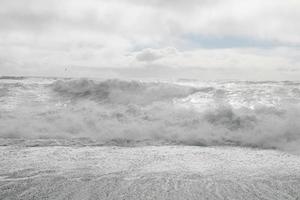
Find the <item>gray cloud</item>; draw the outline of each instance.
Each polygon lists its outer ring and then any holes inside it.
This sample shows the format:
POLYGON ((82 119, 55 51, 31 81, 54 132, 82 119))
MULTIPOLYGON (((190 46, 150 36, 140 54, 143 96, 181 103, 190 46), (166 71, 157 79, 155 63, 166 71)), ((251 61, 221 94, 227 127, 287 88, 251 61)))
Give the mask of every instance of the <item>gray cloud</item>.
POLYGON ((159 54, 154 51, 153 51, 150 49, 146 49, 142 51, 143 52, 138 53, 136 57, 138 61, 143 61, 150 62, 158 59, 162 57, 163 56, 159 54))
MULTIPOLYGON (((248 70, 254 68, 263 72, 272 70, 278 72, 277 68, 290 69, 297 69, 299 65, 300 25, 299 3, 294 0, 264 0, 241 1, 237 0, 148 0, 130 0, 118 1, 88 0, 84 1, 72 0, 61 1, 57 0, 0 0, 0 57, 3 61, 0 67, 0 73, 17 73, 38 74, 60 74, 61 67, 74 65, 87 66, 98 68, 124 68, 124 70, 135 69, 152 66, 164 66, 168 68, 176 68, 183 73, 194 75, 191 69, 184 73, 184 68, 219 69, 227 69, 232 72, 241 69, 248 70), (208 46, 213 45, 215 50, 208 49, 201 45, 201 38, 210 38, 208 46), (230 38, 231 41, 226 41, 226 48, 220 49, 224 40, 219 38, 230 38), (257 41, 254 46, 247 42, 242 44, 240 38, 247 38, 243 41, 257 41), (263 46, 270 43, 281 44, 278 46, 263 46)), ((159 71, 149 70, 149 76, 158 76, 159 71)), ((170 70, 169 72, 181 74, 176 70, 170 70)), ((224 72, 224 77, 229 75, 224 72)))
POLYGON ((190 10, 183 10, 183 8, 186 9, 192 9, 196 7, 202 7, 216 4, 221 0, 189 0, 188 2, 185 0, 126 0, 127 2, 138 5, 143 6, 150 6, 161 9, 161 8, 165 9, 166 8, 170 9, 174 9, 177 11, 186 11, 188 12, 190 10))
POLYGON ((159 49, 152 49, 150 48, 144 49, 136 54, 136 59, 139 61, 146 62, 150 62, 158 60, 162 58, 170 57, 174 56, 178 53, 176 48, 168 47, 167 48, 159 49))

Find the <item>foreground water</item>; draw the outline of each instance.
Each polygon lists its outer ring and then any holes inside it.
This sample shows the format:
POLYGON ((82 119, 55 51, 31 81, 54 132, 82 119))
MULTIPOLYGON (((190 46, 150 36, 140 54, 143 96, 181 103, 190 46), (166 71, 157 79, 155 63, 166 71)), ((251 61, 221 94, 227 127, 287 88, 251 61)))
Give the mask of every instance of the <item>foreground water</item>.
POLYGON ((101 147, 81 147, 67 146, 35 147, 24 147, 14 146, 0 147, 0 199, 8 200, 21 199, 51 199, 55 200, 74 199, 82 200, 111 199, 117 200, 152 199, 172 200, 179 199, 202 200, 206 199, 213 200, 233 199, 238 200, 295 200, 300 198, 300 157, 274 150, 267 150, 237 147, 204 147, 180 146, 175 146, 113 147, 109 146, 101 147))
POLYGON ((178 144, 207 146, 214 145, 248 146, 262 148, 273 148, 293 152, 300 152, 300 82, 255 82, 229 81, 207 82, 184 80, 169 82, 152 82, 113 80, 70 79, 46 78, 29 78, 1 77, 0 82, 0 145, 11 145, 15 144, 39 146, 56 145, 142 145, 178 144))

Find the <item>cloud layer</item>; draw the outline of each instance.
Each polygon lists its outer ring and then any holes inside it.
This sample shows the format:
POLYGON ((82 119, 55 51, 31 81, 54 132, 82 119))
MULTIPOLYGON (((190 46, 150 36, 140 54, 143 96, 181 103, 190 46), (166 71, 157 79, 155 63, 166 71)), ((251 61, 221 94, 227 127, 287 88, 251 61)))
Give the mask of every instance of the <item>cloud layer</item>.
POLYGON ((143 0, 107 1, 85 0, 87 1, 71 0, 62 1, 54 0, 46 0, 42 1, 34 0, 0 0, 0 73, 4 75, 90 76, 101 76, 105 72, 110 71, 108 75, 136 77, 139 71, 147 73, 154 78, 169 67, 171 72, 175 71, 188 77, 196 74, 188 71, 208 71, 210 79, 221 78, 224 71, 223 78, 229 78, 228 73, 235 74, 232 78, 239 78, 251 71, 257 71, 249 76, 250 80, 257 78, 257 73, 263 74, 268 73, 271 79, 295 79, 300 67, 300 16, 299 12, 300 4, 298 0, 268 0, 264 1, 212 0, 189 1, 177 0, 143 0))

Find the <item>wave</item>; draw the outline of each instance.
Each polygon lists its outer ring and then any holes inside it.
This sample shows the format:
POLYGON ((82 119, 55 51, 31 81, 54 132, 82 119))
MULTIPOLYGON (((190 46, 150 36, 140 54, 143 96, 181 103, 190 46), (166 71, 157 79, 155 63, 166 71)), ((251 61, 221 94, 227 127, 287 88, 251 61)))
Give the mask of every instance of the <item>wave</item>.
POLYGON ((21 80, 26 79, 29 77, 17 76, 0 76, 0 80, 3 79, 17 80, 21 80))
MULTIPOLYGON (((11 110, 0 110, 0 138, 5 138, 5 141, 19 141, 23 139, 33 145, 59 144, 66 145, 80 144, 85 145, 153 145, 174 144, 207 146, 214 145, 228 145, 278 149, 287 151, 300 152, 300 107, 297 95, 300 89, 294 86, 284 87, 281 83, 274 89, 269 86, 255 85, 249 88, 239 84, 217 87, 209 85, 199 87, 169 83, 111 80, 99 81, 84 79, 77 80, 56 80, 35 90, 35 84, 29 89, 30 95, 26 95, 26 91, 22 90, 18 105, 11 110), (251 107, 244 104, 236 107, 233 102, 238 101, 242 102, 250 96, 251 107), (284 98, 291 92, 292 100, 284 98), (33 97, 37 99, 29 100, 33 97), (198 109, 199 104, 202 108, 198 109)), ((0 145, 6 143, 0 140, 0 145)))
POLYGON ((171 100, 175 98, 182 98, 200 91, 203 89, 167 83, 159 83, 161 82, 153 83, 154 82, 149 83, 134 81, 108 80, 100 82, 96 82, 92 80, 84 79, 77 80, 65 81, 61 80, 54 82, 50 87, 61 96, 69 98, 74 100, 81 99, 89 99, 94 100, 100 102, 110 103, 125 104, 147 104, 158 101, 162 101, 171 100))
POLYGON ((80 142, 84 138, 104 145, 109 144, 121 145, 128 144, 142 144, 148 141, 151 144, 177 144, 206 146, 213 145, 224 145, 247 146, 263 148, 273 148, 290 151, 298 151, 300 144, 300 107, 292 107, 284 109, 258 108, 254 110, 245 109, 235 109, 227 105, 220 106, 214 109, 208 109, 202 112, 195 111, 194 109, 178 107, 176 105, 168 103, 156 103, 145 107, 133 106, 135 105, 127 106, 100 105, 94 102, 86 101, 71 106, 56 108, 42 111, 38 109, 33 112, 33 110, 20 110, 16 113, 8 116, 1 115, 0 128, 0 135, 5 138, 50 139, 58 138, 63 139, 78 139, 80 142))

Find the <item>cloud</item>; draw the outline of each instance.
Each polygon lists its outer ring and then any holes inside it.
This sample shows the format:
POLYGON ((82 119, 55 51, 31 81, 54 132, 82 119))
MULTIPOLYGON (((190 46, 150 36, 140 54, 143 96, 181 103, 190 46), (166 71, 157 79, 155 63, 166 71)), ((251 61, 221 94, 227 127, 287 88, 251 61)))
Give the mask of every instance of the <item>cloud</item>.
POLYGON ((150 49, 144 49, 142 52, 138 53, 136 57, 138 61, 147 61, 147 62, 156 60, 162 57, 162 55, 158 54, 150 49))
MULTIPOLYGON (((229 68, 236 67, 241 69, 248 68, 260 68, 262 69, 267 68, 272 69, 275 67, 285 66, 286 67, 293 67, 300 66, 300 59, 295 58, 295 55, 299 55, 299 49, 289 48, 275 47, 277 48, 262 49, 258 48, 231 48, 209 49, 199 49, 187 50, 181 51, 174 48, 150 49, 146 49, 136 53, 138 56, 146 54, 155 55, 155 59, 145 59, 142 61, 151 61, 150 64, 155 64, 164 66, 168 66, 180 68, 189 67, 221 68, 229 68)), ((141 60, 137 58, 138 62, 141 60)))
POLYGON ((144 49, 140 52, 137 53, 136 58, 138 61, 147 62, 151 62, 159 59, 162 58, 170 56, 174 56, 177 52, 178 51, 174 48, 168 47, 169 48, 157 49, 152 49, 150 48, 144 49))
POLYGON ((21 2, 16 0, 1 0, 0 17, 1 30, 11 31, 15 29, 20 30, 48 30, 57 31, 62 29, 67 32, 75 30, 113 34, 142 42, 148 39, 152 42, 158 42, 162 44, 169 42, 176 42, 174 38, 188 33, 221 37, 224 36, 231 36, 248 37, 256 39, 279 41, 289 43, 300 43, 300 38, 299 13, 300 3, 295 0, 269 0, 263 1, 257 0, 249 1, 227 0, 224 1, 216 0, 211 1, 205 0, 198 1, 194 0, 188 2, 181 0, 169 1, 171 0, 157 0, 145 1, 127 0, 122 2, 116 1, 104 1, 88 0, 84 2, 75 0, 67 0, 63 2, 56 0, 47 0, 43 1, 33 0, 25 0, 21 2))
POLYGON ((200 6, 202 7, 205 6, 213 5, 219 2, 221 0, 189 0, 188 4, 185 0, 141 0, 124 0, 132 4, 134 4, 142 6, 148 6, 153 7, 156 9, 174 9, 177 11, 181 12, 183 11, 184 12, 183 8, 186 9, 193 9, 200 6))
POLYGON ((230 69, 236 68, 248 70, 252 68, 273 69, 275 74, 276 68, 299 68, 300 23, 299 0, 264 0, 243 1, 233 0, 193 0, 189 1, 179 0, 132 0, 118 1, 88 0, 84 1, 74 0, 61 1, 57 0, 22 0, 0 0, 0 56, 5 62, 0 67, 0 74, 12 73, 43 74, 56 75, 67 66, 84 66, 98 68, 142 68, 148 66, 158 66, 186 68, 215 68, 230 69))

